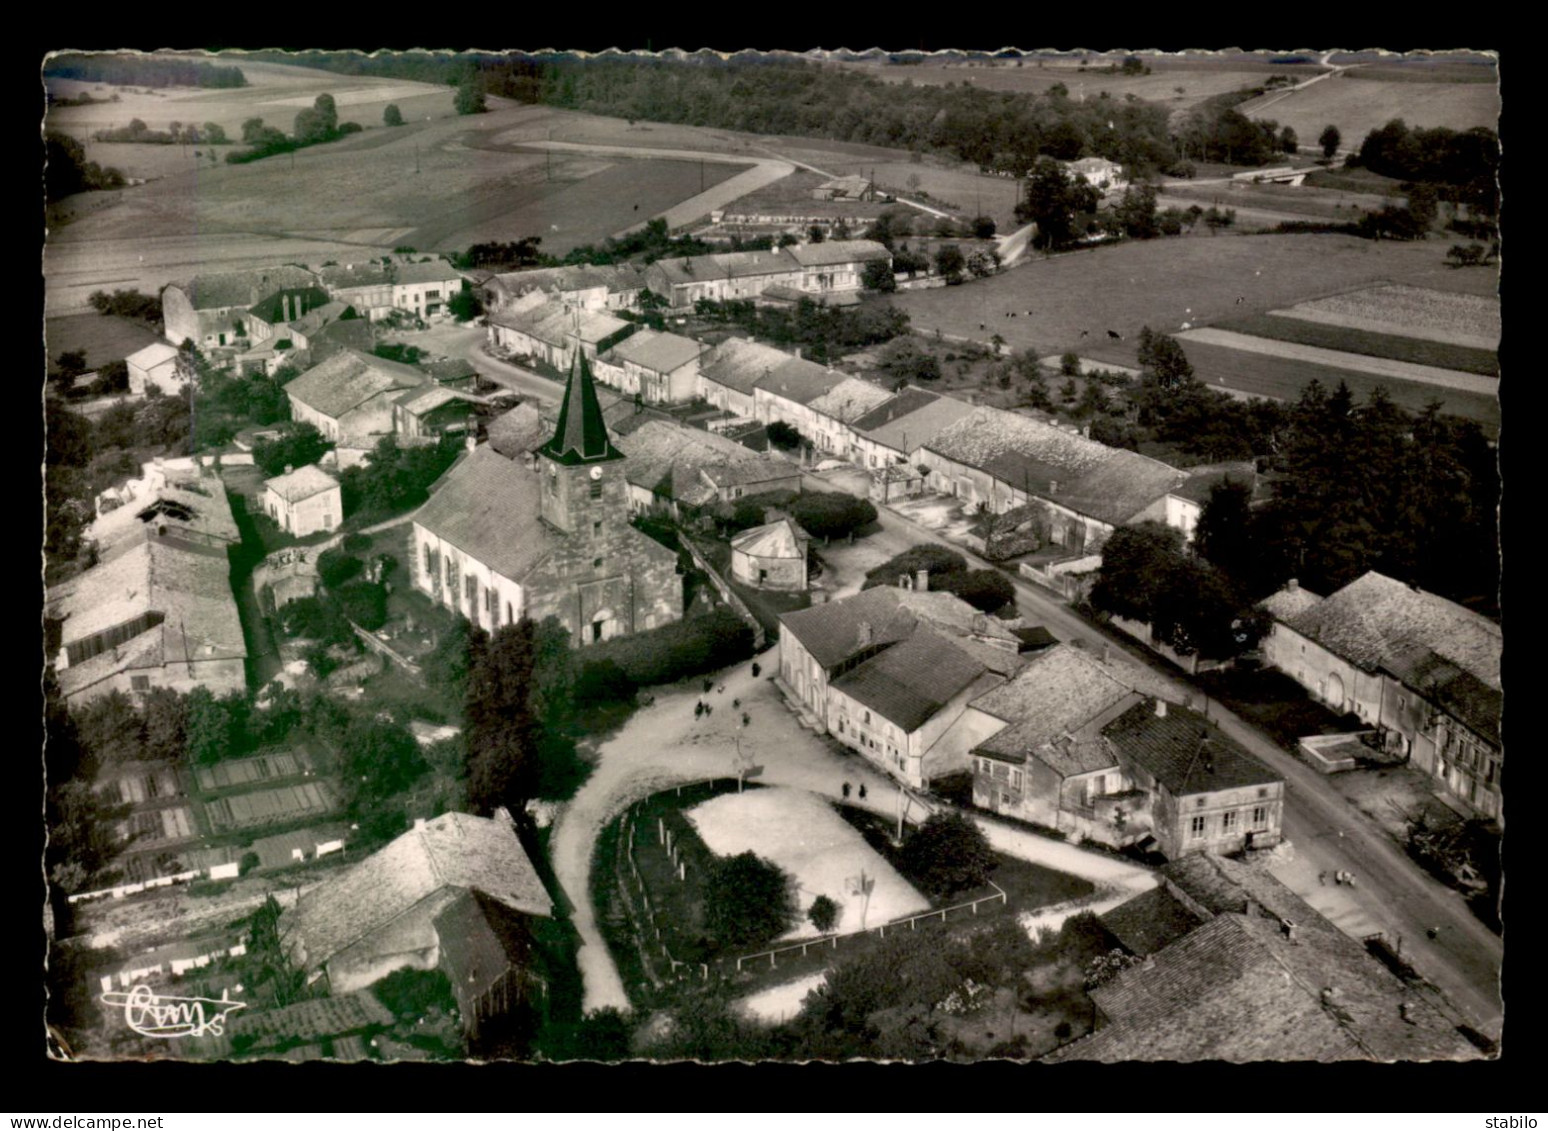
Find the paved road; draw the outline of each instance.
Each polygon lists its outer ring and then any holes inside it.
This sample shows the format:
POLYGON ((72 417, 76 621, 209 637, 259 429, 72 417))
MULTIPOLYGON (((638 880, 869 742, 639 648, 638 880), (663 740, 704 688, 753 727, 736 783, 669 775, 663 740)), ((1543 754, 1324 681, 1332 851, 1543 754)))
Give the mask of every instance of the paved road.
MULTIPOLYGON (((1440 987, 1475 1029, 1497 1038, 1503 1013, 1497 985, 1503 957, 1502 940, 1476 919, 1459 895, 1422 872, 1373 821, 1348 803, 1325 779, 1256 729, 1211 700, 1204 702, 1208 715, 1229 735, 1287 778, 1284 833, 1295 846, 1295 860, 1274 868, 1277 877, 1348 933, 1359 937, 1379 931, 1402 939, 1403 954, 1420 973, 1440 987), (1317 872, 1351 871, 1357 877, 1354 888, 1318 884, 1317 872), (1426 936, 1431 927, 1441 928, 1435 941, 1426 936)), ((1077 614, 1050 593, 1017 578, 1017 605, 1030 622, 1043 624, 1063 641, 1076 641, 1097 654, 1110 645, 1110 663, 1141 665, 1169 678, 1181 692, 1198 692, 1138 645, 1116 634, 1110 635, 1077 614)), ((900 549, 927 540, 959 551, 978 569, 988 564, 934 532, 888 509, 880 515, 881 534, 900 549)))

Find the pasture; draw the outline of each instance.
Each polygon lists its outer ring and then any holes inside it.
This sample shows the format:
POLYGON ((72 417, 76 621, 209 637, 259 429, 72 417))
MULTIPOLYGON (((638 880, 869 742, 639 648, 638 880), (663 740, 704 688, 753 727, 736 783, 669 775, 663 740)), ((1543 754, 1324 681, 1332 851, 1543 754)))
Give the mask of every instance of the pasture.
POLYGON ((1373 242, 1343 235, 1209 235, 1201 224, 1193 235, 1122 243, 1088 251, 1038 258, 993 277, 952 287, 900 293, 890 299, 910 315, 915 330, 986 341, 998 332, 1012 349, 1032 349, 1040 356, 1074 350, 1083 354, 1108 343, 1107 330, 1123 335, 1122 355, 1103 359, 1132 366, 1134 341, 1143 325, 1165 333, 1248 314, 1264 313, 1311 299, 1340 294, 1382 282, 1401 282, 1442 290, 1473 291, 1491 286, 1497 275, 1492 271, 1459 272, 1446 266, 1442 247, 1434 243, 1373 242))
POLYGON ((1368 133, 1399 117, 1410 127, 1465 129, 1481 126, 1496 130, 1502 102, 1496 84, 1485 82, 1406 81, 1385 77, 1358 78, 1348 71, 1301 89, 1257 112, 1248 111, 1249 117, 1270 119, 1294 129, 1304 144, 1312 144, 1325 126, 1331 123, 1340 128, 1344 148, 1356 148, 1368 133))
POLYGON ((85 350, 88 367, 96 369, 110 362, 120 360, 161 339, 154 331, 139 323, 94 313, 46 318, 44 329, 46 351, 51 361, 64 351, 85 350))
POLYGON ((1217 328, 1274 340, 1486 376, 1498 374, 1498 359, 1493 351, 1315 322, 1269 314, 1247 316, 1216 322, 1217 328))
POLYGON ((1262 209, 1291 214, 1302 218, 1344 222, 1355 222, 1360 211, 1375 211, 1392 202, 1388 197, 1371 193, 1346 191, 1342 189, 1270 184, 1195 185, 1184 181, 1168 181, 1157 206, 1186 208, 1193 204, 1241 209, 1262 209))

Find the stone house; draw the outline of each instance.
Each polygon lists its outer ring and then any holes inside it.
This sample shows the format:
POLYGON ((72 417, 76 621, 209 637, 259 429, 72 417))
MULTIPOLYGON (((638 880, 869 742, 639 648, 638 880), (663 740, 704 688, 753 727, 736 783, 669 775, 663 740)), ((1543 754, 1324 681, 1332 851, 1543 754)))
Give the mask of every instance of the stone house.
POLYGON ((734 580, 754 588, 784 591, 805 591, 808 583, 808 557, 810 538, 792 519, 782 518, 777 521, 742 531, 731 539, 731 572, 734 580))
POLYGON ((396 310, 424 318, 442 312, 448 300, 462 289, 463 275, 444 261, 436 260, 429 263, 399 262, 384 264, 377 262, 353 263, 319 268, 318 274, 330 296, 353 307, 363 318, 378 322, 396 310))
POLYGON ((757 299, 770 286, 781 285, 803 290, 807 269, 786 249, 731 252, 659 260, 646 269, 645 282, 649 290, 666 300, 671 311, 690 309, 700 300, 721 301, 757 299))
POLYGON ((871 262, 885 262, 890 266, 893 257, 886 247, 878 242, 866 240, 829 240, 825 242, 796 245, 787 250, 805 272, 798 289, 809 294, 820 295, 835 292, 854 292, 863 288, 863 272, 871 262))
POLYGON ((852 462, 873 471, 910 463, 910 454, 928 444, 940 431, 974 412, 974 407, 963 401, 914 386, 909 386, 854 419, 850 424, 851 448, 848 457, 852 462))
POLYGON ((779 367, 794 359, 782 351, 746 338, 732 337, 722 342, 702 360, 699 377, 699 395, 710 404, 737 417, 756 419, 755 392, 758 383, 779 367))
POLYGON ((442 917, 462 896, 480 894, 510 911, 529 916, 553 917, 553 903, 518 839, 508 814, 501 809, 492 820, 455 812, 416 824, 382 849, 310 889, 281 916, 280 929, 295 963, 306 971, 309 981, 325 980, 331 995, 366 988, 399 968, 433 970, 441 963, 443 942, 436 926, 452 922, 442 917))
POLYGON ((285 387, 294 420, 312 424, 323 436, 343 446, 369 450, 394 430, 394 409, 398 393, 430 384, 427 376, 417 368, 354 350, 343 350, 289 382, 285 387))
MULTIPOLYGON (((272 340, 291 338, 290 324, 330 304, 329 296, 319 285, 288 288, 275 292, 250 308, 246 322, 247 339, 255 345, 272 340)), ((348 308, 343 303, 336 305, 334 317, 348 308)))
POLYGON ((264 511, 279 525, 280 529, 299 538, 321 531, 332 531, 342 522, 342 496, 338 481, 314 464, 294 470, 287 468, 285 474, 264 481, 264 511))
POLYGON ((193 370, 179 365, 180 351, 169 344, 157 342, 147 346, 126 358, 130 395, 144 395, 152 385, 164 393, 179 392, 193 376, 193 370))
POLYGON ((1371 571, 1322 600, 1293 582, 1263 603, 1275 621, 1262 645, 1265 661, 1293 678, 1333 712, 1353 712, 1365 726, 1375 729, 1389 751, 1403 756, 1484 817, 1498 817, 1501 803, 1502 749, 1499 724, 1503 701, 1500 671, 1503 634, 1496 623, 1440 597, 1371 571))
POLYGON ((527 616, 536 621, 553 615, 566 625, 577 647, 680 620, 683 612, 683 589, 674 552, 630 526, 626 455, 614 445, 602 416, 588 362, 582 355, 573 367, 554 433, 541 448, 512 460, 487 443, 468 453, 444 475, 414 519, 412 582, 423 593, 489 631, 527 616))
POLYGON ((597 356, 594 371, 597 380, 627 396, 637 396, 646 404, 684 403, 691 400, 698 394, 698 378, 701 359, 708 349, 693 339, 667 332, 641 328, 597 356))
POLYGON ((402 445, 433 444, 445 433, 477 434, 477 410, 486 403, 483 397, 435 384, 405 390, 397 395, 393 405, 394 431, 402 445))
POLYGON ((231 345, 248 338, 247 316, 251 308, 276 293, 313 287, 318 283, 318 276, 307 269, 285 265, 243 271, 195 276, 188 284, 169 284, 161 293, 165 340, 179 347, 186 339, 205 350, 231 345))
POLYGON ((783 459, 756 451, 713 433, 660 421, 648 421, 631 433, 625 475, 628 482, 631 511, 635 514, 662 511, 681 521, 718 504, 773 491, 799 491, 801 484, 801 469, 783 459))
POLYGON ((644 272, 631 265, 586 265, 582 264, 495 274, 484 282, 485 304, 490 311, 508 310, 522 297, 537 293, 571 306, 594 311, 615 311, 635 308, 645 284, 644 272))
POLYGON ((635 324, 603 312, 566 307, 552 302, 541 302, 510 310, 491 313, 485 318, 491 345, 514 356, 533 358, 561 371, 569 370, 577 351, 591 360, 635 331, 635 324))

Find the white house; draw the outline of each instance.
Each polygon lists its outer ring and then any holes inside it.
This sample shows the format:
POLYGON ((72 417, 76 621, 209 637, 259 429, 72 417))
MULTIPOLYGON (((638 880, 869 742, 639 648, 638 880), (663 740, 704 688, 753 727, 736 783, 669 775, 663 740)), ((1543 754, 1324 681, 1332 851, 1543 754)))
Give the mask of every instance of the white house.
POLYGON ((316 532, 334 530, 342 520, 342 498, 339 482, 315 465, 308 465, 265 481, 264 504, 266 513, 286 532, 298 537, 304 537, 316 532))
POLYGON ((164 392, 175 392, 183 388, 187 380, 193 379, 193 369, 182 370, 178 364, 179 351, 168 343, 158 342, 147 346, 126 358, 130 394, 143 395, 149 386, 153 386, 164 392))

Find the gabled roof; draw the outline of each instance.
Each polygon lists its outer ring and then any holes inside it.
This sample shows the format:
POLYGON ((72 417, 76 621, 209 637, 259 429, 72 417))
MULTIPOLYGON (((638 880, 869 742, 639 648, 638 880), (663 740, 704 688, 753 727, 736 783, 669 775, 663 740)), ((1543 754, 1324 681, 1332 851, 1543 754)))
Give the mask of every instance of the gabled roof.
POLYGON ((127 364, 145 370, 149 370, 177 358, 180 351, 174 347, 164 342, 155 342, 131 354, 125 359, 127 364))
POLYGON ((1321 602, 1323 598, 1303 588, 1297 582, 1288 584, 1259 603, 1274 619, 1288 623, 1313 606, 1321 602))
POLYGON ((329 290, 334 290, 368 286, 389 285, 394 277, 390 268, 374 261, 361 263, 342 264, 319 268, 318 273, 329 290))
POLYGON ((599 311, 568 308, 558 303, 543 301, 518 310, 494 311, 485 320, 494 325, 516 330, 552 346, 565 347, 572 335, 589 344, 595 344, 633 326, 630 322, 599 311))
POLYGON ((489 446, 507 459, 517 459, 541 447, 551 437, 551 430, 545 422, 539 409, 534 403, 524 403, 518 405, 489 423, 487 431, 489 446))
POLYGON ((1500 690, 1501 631, 1498 625, 1448 600, 1371 571, 1290 620, 1288 627, 1369 673, 1381 667, 1396 674, 1409 666, 1416 649, 1424 649, 1449 661, 1495 690, 1500 690))
POLYGON ((878 260, 891 260, 891 254, 884 245, 874 241, 864 240, 843 240, 796 245, 787 249, 793 259, 803 267, 812 268, 878 260))
POLYGON ((767 395, 804 405, 810 404, 837 387, 844 378, 839 374, 822 366, 798 357, 784 355, 784 360, 763 377, 757 380, 756 388, 767 395))
POLYGON ((795 273, 802 272, 802 265, 789 253, 789 249, 717 253, 700 256, 664 258, 657 261, 651 269, 661 273, 670 286, 712 280, 795 273))
POLYGON ((326 301, 321 305, 307 310, 301 317, 291 319, 289 326, 292 331, 304 335, 314 335, 324 327, 340 319, 353 308, 347 304, 339 301, 326 301))
POLYGON ((336 419, 383 392, 410 388, 428 383, 426 375, 417 368, 350 349, 343 349, 285 385, 285 392, 328 418, 336 419))
POLYGON ((395 265, 393 269, 393 281, 398 284, 410 284, 460 281, 463 277, 461 272, 443 260, 433 260, 429 263, 421 262, 404 263, 395 265))
POLYGON ((181 531, 229 543, 239 542, 241 537, 221 479, 212 477, 171 482, 151 492, 144 492, 94 520, 87 528, 86 535, 98 544, 99 560, 107 560, 126 539, 133 541, 147 529, 165 529, 172 532, 181 531))
MULTIPOLYGON (((291 321, 330 302, 327 292, 314 284, 302 287, 289 287, 271 294, 249 308, 249 313, 267 323, 278 324, 291 321), (291 319, 286 319, 286 300, 289 300, 291 319)), ((344 309, 341 303, 339 309, 344 309)))
POLYGON ((629 483, 684 504, 700 506, 714 498, 716 487, 737 484, 748 485, 796 476, 800 472, 791 465, 711 432, 651 419, 630 434, 628 459, 623 468, 629 483))
POLYGON ((782 518, 775 522, 750 528, 739 533, 731 539, 730 545, 733 552, 759 558, 805 559, 810 539, 790 518, 782 518))
POLYGON ((942 431, 975 411, 973 407, 959 400, 910 386, 854 422, 854 429, 873 441, 907 454, 929 444, 942 431))
POLYGON ((478 370, 465 358, 450 358, 428 362, 420 362, 419 366, 433 379, 439 382, 452 381, 477 376, 478 370))
POLYGON ((616 363, 631 362, 651 371, 669 374, 698 358, 705 348, 692 339, 671 333, 643 328, 611 347, 603 356, 606 360, 616 363))
POLYGON ((1154 702, 1140 702, 1102 729, 1103 734, 1121 754, 1140 766, 1177 797, 1216 792, 1221 790, 1283 782, 1283 778, 1245 750, 1240 744, 1192 710, 1169 705, 1164 716, 1157 714, 1154 702))
POLYGON ((842 376, 839 382, 830 389, 810 402, 809 406, 812 410, 846 422, 852 422, 864 413, 891 398, 892 394, 887 390, 871 382, 851 376, 842 376))
POLYGON ((1050 482, 1071 481, 1103 464, 1114 449, 1038 420, 996 408, 979 407, 922 443, 912 440, 915 444, 968 467, 980 469, 1018 488, 1025 482, 1034 493, 1047 492, 1050 482))
POLYGON ((372 855, 308 891, 284 915, 283 930, 303 953, 307 969, 316 969, 348 947, 385 928, 415 905, 431 896, 477 890, 509 908, 533 915, 552 916, 553 903, 508 821, 451 812, 411 829, 372 855))
POLYGON ((1256 483, 1256 473, 1251 461, 1230 464, 1188 468, 1185 472, 1187 477, 1169 492, 1175 497, 1202 505, 1208 501, 1210 494, 1216 485, 1229 481, 1238 482, 1251 487, 1256 483))
POLYGON ((535 948, 530 924, 520 912, 516 912, 478 891, 463 891, 433 921, 438 940, 440 964, 460 1001, 476 999, 488 991, 512 969, 523 970, 533 962, 535 948))
POLYGON ((631 265, 587 265, 583 264, 514 272, 502 272, 491 277, 486 284, 516 296, 533 290, 567 292, 603 288, 615 293, 637 290, 644 286, 644 272, 631 265))
POLYGON ((905 640, 895 643, 832 682, 831 689, 844 693, 909 733, 923 725, 952 699, 989 672, 985 667, 950 638, 922 625, 905 640))
POLYGON ((445 474, 421 509, 414 515, 414 523, 510 580, 519 582, 552 552, 561 536, 540 521, 540 474, 485 444, 469 453, 445 474))
POLYGON ((719 344, 701 367, 700 375, 703 380, 715 383, 745 395, 752 395, 758 382, 778 367, 793 359, 790 355, 767 345, 743 338, 731 337, 719 344))
POLYGON ((1113 526, 1124 524, 1153 503, 1167 495, 1185 477, 1185 473, 1151 458, 1123 449, 1110 449, 1111 455, 1095 468, 1067 483, 1059 479, 1059 490, 1048 490, 1044 497, 1077 512, 1113 526))
POLYGON ((484 398, 459 390, 439 385, 430 385, 422 388, 413 388, 396 395, 395 402, 408 413, 417 416, 422 416, 449 403, 460 401, 470 406, 467 411, 472 412, 471 406, 484 403, 484 398))
POLYGON ((1015 639, 1009 630, 950 593, 910 590, 882 585, 844 599, 780 615, 781 624, 803 645, 824 668, 830 669, 870 648, 909 638, 921 621, 954 636, 980 635, 989 639, 1006 641, 1014 649, 1015 639))
POLYGON ((286 474, 265 481, 266 490, 272 491, 288 503, 295 503, 326 491, 340 488, 338 481, 314 464, 304 466, 286 474))
POLYGON ((246 271, 198 275, 184 288, 194 309, 198 310, 234 307, 249 307, 276 292, 290 288, 304 288, 317 284, 318 276, 310 270, 289 265, 279 265, 246 271))
POLYGON ((538 452, 564 465, 595 463, 625 458, 613 444, 603 417, 588 359, 582 351, 578 351, 573 359, 556 429, 552 438, 538 452))
POLYGON ((1103 925, 1128 951, 1142 958, 1171 944, 1206 921, 1208 916, 1197 912, 1165 882, 1099 916, 1103 925))

